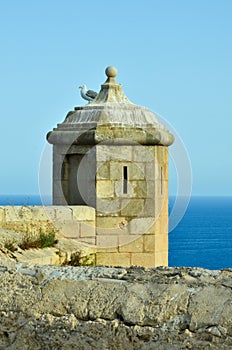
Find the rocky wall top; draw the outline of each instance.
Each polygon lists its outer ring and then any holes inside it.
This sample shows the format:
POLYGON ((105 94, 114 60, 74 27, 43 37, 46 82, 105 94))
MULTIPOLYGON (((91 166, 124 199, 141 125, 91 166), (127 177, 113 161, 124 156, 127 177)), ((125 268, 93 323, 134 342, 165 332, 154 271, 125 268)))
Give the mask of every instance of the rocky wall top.
POLYGON ((63 267, 17 264, 11 261, 5 262, 1 261, 0 266, 0 281, 1 285, 0 294, 1 301, 0 308, 0 349, 18 350, 40 349, 123 350, 148 350, 157 349, 161 350, 200 349, 232 349, 232 278, 232 270, 212 271, 196 268, 161 268, 147 269, 139 267, 124 268, 102 267, 63 267))

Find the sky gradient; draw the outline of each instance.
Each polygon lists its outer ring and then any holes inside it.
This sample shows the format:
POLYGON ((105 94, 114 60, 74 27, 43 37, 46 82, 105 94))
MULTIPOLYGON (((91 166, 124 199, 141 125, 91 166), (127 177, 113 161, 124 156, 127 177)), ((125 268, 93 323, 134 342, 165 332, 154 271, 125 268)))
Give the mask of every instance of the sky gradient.
MULTIPOLYGON (((104 69, 109 65, 115 65, 118 71, 117 81, 122 84, 125 93, 132 102, 147 107, 167 120, 182 141, 191 163, 192 173, 192 195, 232 195, 232 162, 230 153, 232 148, 232 0, 172 0, 116 1, 42 0, 34 2, 27 0, 1 0, 0 5, 0 36, 1 44, 0 67, 1 125, 0 152, 1 157, 0 194, 39 194, 38 176, 41 156, 46 146, 46 134, 58 123, 63 121, 68 111, 79 105, 86 104, 80 97, 78 86, 84 84, 97 92, 105 79, 104 69)), ((177 171, 175 161, 170 160, 170 194, 176 194, 178 173, 185 173, 185 168, 179 161, 177 171)))

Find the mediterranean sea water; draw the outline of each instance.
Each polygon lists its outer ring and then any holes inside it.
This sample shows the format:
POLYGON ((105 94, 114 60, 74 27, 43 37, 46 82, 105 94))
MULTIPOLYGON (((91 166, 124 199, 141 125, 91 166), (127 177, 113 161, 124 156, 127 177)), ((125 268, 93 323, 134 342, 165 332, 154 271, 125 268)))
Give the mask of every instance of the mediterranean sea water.
MULTIPOLYGON (((180 222, 173 231, 169 232, 169 266, 182 266, 201 267, 211 269, 215 269, 232 268, 232 197, 196 197, 192 196, 189 205, 185 214, 180 222)), ((0 195, 0 205, 42 205, 40 196, 36 195, 0 195)), ((51 205, 51 198, 48 197, 42 200, 44 205, 51 205)), ((174 197, 169 197, 169 210, 171 211, 174 201, 174 197)))
MULTIPOLYGON (((169 266, 181 266, 202 267, 210 269, 215 269, 232 268, 232 197, 196 197, 192 196, 189 205, 185 214, 181 221, 174 230, 169 233, 169 266)), ((170 210, 173 203, 173 198, 170 197, 169 202, 170 210)))

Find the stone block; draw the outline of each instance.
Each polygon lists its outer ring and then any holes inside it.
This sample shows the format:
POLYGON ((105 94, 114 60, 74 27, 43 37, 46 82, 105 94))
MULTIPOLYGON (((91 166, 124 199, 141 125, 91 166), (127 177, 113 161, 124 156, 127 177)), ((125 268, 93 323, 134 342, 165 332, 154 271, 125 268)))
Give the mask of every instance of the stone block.
POLYGON ((162 165, 163 164, 167 164, 168 162, 168 151, 167 147, 161 146, 157 146, 154 148, 155 154, 155 158, 158 164, 162 165))
POLYGON ((160 224, 160 222, 157 218, 157 220, 155 220, 154 225, 151 226, 147 233, 148 234, 152 234, 154 235, 163 233, 162 232, 162 228, 160 224))
POLYGON ((145 253, 149 253, 153 252, 154 254, 156 245, 155 235, 143 235, 144 245, 144 251, 145 253))
POLYGON ((22 221, 27 222, 31 222, 32 220, 32 212, 31 207, 25 206, 20 206, 22 207, 17 207, 18 211, 18 214, 22 221))
POLYGON ((128 166, 128 163, 124 162, 119 162, 113 161, 111 162, 110 163, 110 179, 113 180, 118 180, 122 181, 123 179, 123 168, 124 166, 128 166))
POLYGON ((119 243, 119 252, 143 252, 144 248, 143 247, 143 236, 139 235, 124 235, 118 237, 119 243))
POLYGON ((82 222, 80 224, 80 236, 81 238, 90 237, 95 237, 96 233, 95 232, 95 225, 94 227, 95 222, 90 222, 86 223, 82 222))
POLYGON ((157 252, 155 253, 156 259, 155 264, 156 268, 158 266, 168 266, 168 251, 164 251, 162 252, 157 252))
POLYGON ((156 177, 155 161, 150 162, 146 163, 146 179, 147 181, 152 180, 150 181, 154 180, 153 181, 157 178, 156 177))
POLYGON ((72 210, 73 220, 82 221, 95 221, 95 212, 96 214, 95 208, 87 206, 70 206, 68 207, 72 210))
POLYGON ((114 216, 119 216, 120 211, 121 207, 121 203, 119 198, 107 199, 102 198, 98 198, 97 201, 96 205, 97 215, 100 216, 109 216, 107 215, 114 216))
POLYGON ((168 200, 166 196, 165 197, 161 196, 157 196, 156 198, 155 205, 155 217, 158 218, 162 216, 167 216, 168 214, 168 200))
POLYGON ((113 198, 115 197, 114 188, 114 182, 109 180, 98 180, 96 184, 96 192, 97 198, 113 198))
POLYGON ((163 234, 167 234, 168 230, 168 216, 160 216, 154 220, 154 224, 151 226, 147 232, 147 234, 156 234, 154 235, 163 234))
POLYGON ((144 203, 145 203, 144 199, 131 199, 130 201, 122 199, 121 211, 121 215, 124 216, 137 216, 141 213, 144 208, 144 203))
POLYGON ((154 161, 155 157, 153 148, 154 149, 156 146, 147 146, 139 145, 137 146, 133 146, 133 161, 138 162, 140 162, 145 163, 154 161))
POLYGON ((132 161, 132 156, 133 146, 127 145, 121 145, 120 147, 116 146, 114 151, 113 152, 113 158, 111 159, 122 161, 127 161, 125 162, 132 161))
POLYGON ((72 214, 73 212, 71 208, 69 207, 61 206, 57 206, 55 207, 56 215, 56 222, 57 220, 60 221, 69 221, 73 219, 73 215, 72 214))
POLYGON ((136 181, 131 181, 129 182, 131 187, 132 187, 132 191, 134 199, 135 198, 146 198, 147 196, 147 183, 146 181, 138 180, 136 181))
POLYGON ((145 135, 144 131, 140 129, 136 129, 126 128, 122 127, 124 128, 114 128, 113 130, 113 134, 114 138, 118 139, 122 139, 124 143, 127 142, 134 142, 135 139, 142 143, 146 142, 145 141, 145 135))
POLYGON ((156 203, 155 199, 151 198, 147 198, 145 201, 144 209, 143 210, 139 216, 144 217, 151 217, 155 218, 156 213, 155 209, 156 207, 156 203))
POLYGON ((137 163, 133 162, 129 167, 128 172, 128 177, 130 181, 133 180, 145 180, 146 175, 145 168, 145 163, 137 163))
POLYGON ((78 242, 83 243, 81 244, 91 245, 95 246, 96 244, 96 237, 86 237, 84 238, 78 238, 78 242))
POLYGON ((97 180, 102 179, 110 179, 110 163, 108 162, 98 162, 97 165, 96 178, 97 180))
POLYGON ((97 266, 101 265, 110 266, 130 266, 130 253, 119 253, 105 252, 107 253, 101 252, 97 252, 96 255, 96 264, 97 266))
POLYGON ((128 222, 125 218, 121 217, 97 217, 96 226, 96 234, 99 235, 124 235, 129 233, 128 230, 128 222))
POLYGON ((136 218, 130 221, 128 225, 130 234, 136 235, 137 234, 144 234, 148 232, 154 224, 155 220, 154 217, 149 217, 145 218, 136 218))
POLYGON ((63 236, 67 238, 71 238, 76 239, 80 238, 80 223, 76 222, 74 222, 71 220, 69 221, 62 222, 60 221, 55 222, 55 225, 59 231, 62 235, 63 236))
POLYGON ((157 196, 161 196, 163 197, 167 196, 168 192, 168 185, 167 181, 159 179, 155 181, 155 194, 157 198, 157 196))
POLYGON ((144 216, 152 216, 156 218, 157 219, 161 216, 168 213, 166 207, 165 201, 166 199, 161 196, 158 196, 158 197, 154 199, 148 198, 144 208, 144 216))
POLYGON ((151 154, 153 154, 153 159, 149 159, 151 160, 146 163, 146 179, 149 180, 155 179, 155 180, 159 179, 168 180, 168 158, 166 152, 163 152, 163 147, 160 151, 160 147, 156 146, 155 148, 155 152, 151 150, 150 151, 151 154), (162 171, 161 170, 162 167, 162 171), (162 176, 161 173, 162 172, 162 176))
MULTIPOLYGON (((96 252, 103 252, 105 253, 110 252, 114 252, 114 253, 118 252, 118 243, 114 244, 116 245, 107 245, 110 243, 108 242, 112 242, 113 244, 113 240, 111 241, 110 240, 110 238, 108 239, 109 236, 106 235, 98 235, 100 236, 96 236, 96 252), (106 240, 104 240, 104 237, 106 237, 106 240), (102 240, 101 238, 102 236, 102 240)), ((114 237, 113 234, 112 237, 114 237)), ((115 237, 117 237, 116 235, 115 237)), ((111 237, 111 234, 110 236, 111 237)))
POLYGON ((132 160, 132 150, 133 146, 129 146, 121 145, 123 146, 104 145, 97 145, 96 147, 97 151, 96 153, 97 161, 104 161, 102 162, 115 160, 118 161, 125 161, 132 160))
POLYGON ((146 182, 147 190, 147 198, 155 198, 156 194, 156 182, 151 180, 147 180, 146 182))
POLYGON ((127 227, 125 228, 118 227, 117 229, 117 227, 113 228, 105 228, 97 227, 96 230, 96 235, 119 235, 117 236, 123 235, 128 233, 128 229, 127 227))
POLYGON ((101 228, 114 229, 120 228, 124 231, 127 227, 128 223, 125 217, 119 216, 121 217, 97 217, 96 220, 96 224, 97 228, 101 228))
POLYGON ((160 227, 158 226, 157 225, 157 220, 154 219, 154 222, 150 227, 146 233, 148 236, 148 234, 151 235, 155 235, 157 233, 158 235, 159 231, 158 228, 160 227))
POLYGON ((32 217, 31 207, 13 206, 8 206, 6 207, 5 208, 5 223, 18 222, 16 221, 23 222, 21 223, 31 221, 32 217))
POLYGON ((101 121, 102 125, 98 125, 95 132, 95 139, 97 142, 102 144, 103 141, 105 145, 106 141, 107 142, 106 140, 110 140, 110 141, 114 139, 114 135, 113 130, 108 127, 106 127, 105 122, 107 125, 107 118, 105 113, 103 111, 101 114, 101 121))
POLYGON ((157 266, 156 263, 156 257, 155 253, 131 253, 131 265, 140 266, 149 267, 149 268, 157 266))
POLYGON ((33 206, 32 208, 31 206, 32 217, 33 221, 51 221, 55 220, 56 214, 55 207, 51 206, 46 206, 42 207, 38 206, 33 206))
POLYGON ((20 221, 20 219, 18 215, 18 211, 15 208, 17 207, 10 206, 6 206, 4 210, 5 214, 5 222, 8 223, 19 221, 20 221))
MULTIPOLYGON (((168 234, 159 234, 154 236, 155 242, 155 251, 158 252, 168 252, 168 234)), ((153 236, 152 234, 151 237, 153 236)))
POLYGON ((162 196, 167 197, 168 197, 168 181, 164 180, 162 182, 162 196))
POLYGON ((100 235, 96 236, 96 244, 97 248, 114 248, 110 251, 117 252, 118 250, 118 236, 116 235, 100 235))

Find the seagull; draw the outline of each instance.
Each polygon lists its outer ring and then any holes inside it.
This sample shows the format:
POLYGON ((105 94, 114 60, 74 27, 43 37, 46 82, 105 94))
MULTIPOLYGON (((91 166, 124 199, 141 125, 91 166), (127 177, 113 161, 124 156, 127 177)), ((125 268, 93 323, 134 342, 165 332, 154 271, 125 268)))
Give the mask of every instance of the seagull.
POLYGON ((95 91, 91 90, 87 90, 87 89, 86 85, 83 85, 78 87, 82 90, 80 91, 82 98, 90 102, 91 101, 93 101, 97 95, 97 94, 95 91))

